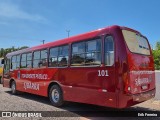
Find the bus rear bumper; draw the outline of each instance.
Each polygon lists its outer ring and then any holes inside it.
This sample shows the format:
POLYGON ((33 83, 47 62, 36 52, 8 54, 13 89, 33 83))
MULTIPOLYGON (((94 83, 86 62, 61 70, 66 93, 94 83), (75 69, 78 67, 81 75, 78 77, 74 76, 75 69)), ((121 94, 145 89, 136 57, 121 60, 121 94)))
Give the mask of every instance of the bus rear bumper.
POLYGON ((132 95, 133 101, 136 102, 142 102, 150 99, 155 97, 155 89, 152 90, 138 94, 132 95))

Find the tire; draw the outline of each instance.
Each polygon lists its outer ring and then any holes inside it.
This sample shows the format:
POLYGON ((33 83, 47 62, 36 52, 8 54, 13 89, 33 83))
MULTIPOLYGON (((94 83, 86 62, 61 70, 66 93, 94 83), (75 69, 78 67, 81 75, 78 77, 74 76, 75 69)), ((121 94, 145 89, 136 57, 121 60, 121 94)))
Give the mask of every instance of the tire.
POLYGON ((13 95, 17 94, 16 85, 15 81, 12 81, 11 86, 11 92, 13 95))
POLYGON ((50 88, 49 93, 49 98, 53 106, 59 107, 63 105, 64 104, 63 95, 61 88, 57 85, 54 85, 50 88))

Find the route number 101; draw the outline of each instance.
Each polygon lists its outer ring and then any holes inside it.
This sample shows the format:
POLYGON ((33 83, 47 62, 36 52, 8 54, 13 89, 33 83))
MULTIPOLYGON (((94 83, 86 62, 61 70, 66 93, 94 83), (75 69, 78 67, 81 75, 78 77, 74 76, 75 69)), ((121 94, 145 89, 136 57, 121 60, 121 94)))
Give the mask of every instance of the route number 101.
POLYGON ((108 70, 98 70, 98 76, 108 76, 108 70))

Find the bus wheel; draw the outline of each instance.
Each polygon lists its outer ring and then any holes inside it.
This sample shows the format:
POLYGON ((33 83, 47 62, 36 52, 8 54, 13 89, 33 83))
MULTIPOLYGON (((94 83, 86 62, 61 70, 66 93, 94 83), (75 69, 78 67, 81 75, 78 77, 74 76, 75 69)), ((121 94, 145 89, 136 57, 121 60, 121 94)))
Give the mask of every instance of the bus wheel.
POLYGON ((49 98, 53 106, 59 107, 63 105, 64 101, 63 100, 63 94, 61 88, 57 85, 53 85, 50 89, 49 94, 49 98))
POLYGON ((16 88, 16 84, 15 81, 12 81, 11 86, 11 90, 12 94, 16 94, 17 92, 16 88))

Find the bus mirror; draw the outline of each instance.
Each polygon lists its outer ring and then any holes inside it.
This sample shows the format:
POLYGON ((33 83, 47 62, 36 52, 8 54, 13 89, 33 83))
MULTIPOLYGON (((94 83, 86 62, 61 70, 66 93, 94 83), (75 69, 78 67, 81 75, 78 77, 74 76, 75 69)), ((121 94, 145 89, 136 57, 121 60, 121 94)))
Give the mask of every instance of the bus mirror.
POLYGON ((1 64, 4 64, 4 59, 2 59, 1 62, 1 64))

